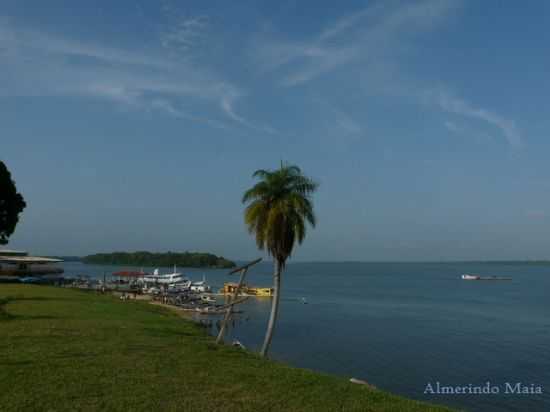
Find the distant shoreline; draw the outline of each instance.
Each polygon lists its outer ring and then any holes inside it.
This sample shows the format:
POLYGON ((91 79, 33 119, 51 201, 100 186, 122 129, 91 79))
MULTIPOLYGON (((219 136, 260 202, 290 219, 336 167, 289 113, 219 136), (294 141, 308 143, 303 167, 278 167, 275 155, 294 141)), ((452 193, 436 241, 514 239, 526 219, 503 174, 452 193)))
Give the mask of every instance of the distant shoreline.
MULTIPOLYGON (((356 260, 344 260, 340 261, 336 260, 330 261, 302 260, 304 261, 289 261, 286 265, 303 264, 384 264, 471 264, 494 265, 522 265, 545 266, 550 266, 550 260, 460 260, 438 261, 378 261, 356 260)), ((60 259, 66 262, 80 262, 90 264, 91 262, 85 261, 86 256, 63 256, 58 255, 54 256, 48 256, 46 257, 60 259)), ((135 264, 138 266, 160 266, 166 267, 173 266, 173 264, 163 265, 135 264)), ((122 265, 132 265, 127 263, 99 263, 99 264, 122 265)), ((240 262, 247 262, 247 259, 238 259, 230 262, 234 264, 240 262)), ((270 263, 272 262, 266 259, 265 263, 270 263)))
POLYGON ((200 268, 232 268, 236 266, 235 262, 214 254, 201 252, 186 252, 178 253, 174 252, 156 253, 145 251, 139 251, 135 252, 123 252, 101 253, 85 256, 79 260, 86 264, 99 264, 129 266, 167 267, 176 265, 181 267, 200 268))

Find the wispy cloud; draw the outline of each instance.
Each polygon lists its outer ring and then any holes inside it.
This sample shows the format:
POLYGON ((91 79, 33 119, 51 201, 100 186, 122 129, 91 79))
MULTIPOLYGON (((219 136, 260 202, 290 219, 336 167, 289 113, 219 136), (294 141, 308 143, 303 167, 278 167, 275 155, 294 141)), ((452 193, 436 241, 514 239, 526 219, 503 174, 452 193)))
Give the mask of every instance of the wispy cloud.
POLYGON ((462 132, 462 129, 453 122, 449 121, 445 121, 444 124, 444 125, 449 131, 453 133, 458 134, 462 132))
POLYGON ((363 132, 363 127, 350 115, 327 99, 316 98, 311 100, 320 107, 323 113, 323 118, 326 119, 327 123, 330 123, 330 127, 333 133, 340 138, 356 136, 363 132))
POLYGON ((444 122, 444 126, 448 131, 457 136, 464 138, 468 138, 473 139, 481 143, 485 143, 490 142, 495 140, 491 135, 486 132, 462 123, 458 124, 454 121, 446 120, 444 122))
POLYGON ((161 35, 161 42, 164 48, 173 51, 186 53, 196 46, 202 40, 209 21, 207 16, 199 16, 187 18, 182 18, 172 27, 167 28, 161 35))
MULTIPOLYGON (((0 61, 4 72, 0 79, 0 96, 78 96, 109 99, 116 102, 138 108, 153 108, 191 120, 201 118, 185 114, 174 109, 178 100, 189 99, 210 103, 213 109, 217 109, 219 101, 241 95, 240 88, 229 82, 215 71, 206 67, 198 67, 187 61, 175 60, 157 50, 136 50, 90 43, 71 38, 56 36, 43 32, 22 28, 9 23, 6 19, 0 19, 0 61)), ((191 29, 202 23, 203 18, 182 23, 184 28, 191 29)), ((229 114, 223 109, 219 114, 229 114)), ((164 47, 172 47, 167 42, 164 47)), ((209 124, 220 123, 213 120, 209 124)))
POLYGON ((240 94, 226 94, 221 98, 220 102, 220 106, 225 113, 229 117, 236 122, 250 129, 270 134, 279 134, 279 132, 273 128, 269 126, 262 125, 244 118, 236 112, 234 105, 236 100, 243 96, 240 94))
POLYGON ((167 113, 177 118, 193 121, 206 124, 212 127, 220 129, 226 129, 228 128, 226 124, 216 120, 209 118, 193 114, 187 111, 177 107, 170 101, 165 99, 160 98, 156 98, 151 101, 151 108, 167 113))
MULTIPOLYGON (((413 79, 400 62, 401 52, 406 44, 409 52, 416 35, 442 26, 460 9, 461 0, 423 0, 415 2, 403 2, 383 1, 340 18, 329 24, 311 39, 288 40, 281 35, 265 34, 259 36, 253 45, 251 56, 261 70, 276 76, 280 85, 288 87, 301 85, 338 70, 342 71, 339 75, 346 76, 354 66, 360 74, 357 80, 370 95, 377 93, 399 99, 408 100, 411 104, 426 103, 433 109, 481 122, 497 129, 511 146, 518 147, 522 145, 522 136, 514 121, 492 109, 479 106, 446 91, 448 87, 444 86, 433 88, 427 79, 419 80, 413 79)), ((463 133, 456 124, 449 122, 446 127, 455 133, 463 133)), ((469 130, 471 135, 490 137, 487 133, 469 130)), ((342 116, 335 116, 335 121, 342 116)))
POLYGON ((83 41, 53 35, 31 29, 23 29, 9 23, 7 18, 1 18, 0 23, 0 49, 7 53, 4 57, 34 61, 49 59, 60 59, 75 58, 88 59, 88 63, 103 64, 114 64, 136 66, 141 66, 160 69, 166 69, 174 67, 173 62, 149 51, 135 52, 103 45, 99 45, 83 41))
POLYGON ((438 92, 428 92, 426 96, 428 100, 437 105, 444 111, 484 122, 489 125, 497 128, 502 134, 511 146, 518 147, 522 145, 522 137, 514 121, 506 118, 488 109, 477 107, 447 92, 440 91, 438 92))
POLYGON ((227 95, 222 97, 220 104, 222 109, 230 118, 239 123, 244 124, 246 123, 246 120, 242 117, 237 114, 233 106, 236 96, 227 96, 227 95))
POLYGON ((376 14, 375 12, 380 9, 380 4, 376 9, 372 7, 367 8, 346 16, 342 17, 333 23, 328 26, 320 33, 318 37, 318 41, 328 40, 337 36, 344 32, 349 30, 356 26, 361 20, 371 15, 376 14))
MULTIPOLYGON (((449 92, 452 88, 445 85, 434 88, 429 79, 418 80, 406 70, 401 58, 403 50, 414 44, 415 36, 446 24, 460 5, 461 0, 422 0, 414 2, 381 1, 332 21, 311 35, 295 39, 280 33, 265 33, 255 36, 247 55, 252 61, 252 80, 228 70, 224 74, 214 60, 184 57, 202 49, 214 26, 207 16, 184 16, 171 10, 172 22, 157 31, 156 45, 137 49, 123 45, 94 43, 68 36, 58 36, 0 19, 0 62, 3 72, 0 78, 0 96, 78 96, 107 99, 132 108, 160 111, 182 119, 200 121, 215 127, 240 127, 271 134, 279 133, 275 128, 264 125, 252 117, 249 102, 254 99, 263 102, 264 88, 270 88, 270 104, 277 105, 277 96, 282 100, 299 91, 295 86, 304 85, 326 75, 328 85, 342 79, 357 86, 358 92, 370 97, 376 94, 407 101, 414 106, 423 103, 449 117, 447 129, 455 133, 464 132, 463 122, 480 122, 495 129, 515 148, 522 144, 521 133, 513 120, 495 110, 449 92)), ((323 112, 341 135, 359 135, 364 127, 341 108, 352 106, 339 103, 331 94, 323 112)), ((318 82, 317 94, 322 95, 323 83, 318 82)), ((245 65, 251 61, 236 59, 237 64, 245 65)))
POLYGON ((459 2, 452 0, 427 0, 419 2, 400 4, 392 2, 382 2, 344 17, 329 25, 311 41, 283 41, 260 37, 254 46, 252 55, 257 64, 264 70, 280 70, 284 73, 280 84, 287 86, 294 86, 308 82, 319 76, 351 63, 360 61, 364 63, 374 62, 382 55, 395 46, 400 35, 410 35, 432 28, 443 20, 459 2), (292 64, 292 68, 287 67, 292 64))

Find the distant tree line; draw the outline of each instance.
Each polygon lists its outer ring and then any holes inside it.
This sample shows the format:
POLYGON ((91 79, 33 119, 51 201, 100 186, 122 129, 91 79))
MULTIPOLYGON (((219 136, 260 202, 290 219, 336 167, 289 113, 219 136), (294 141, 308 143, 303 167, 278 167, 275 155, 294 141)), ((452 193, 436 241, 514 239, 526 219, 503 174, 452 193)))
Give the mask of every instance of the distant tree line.
POLYGON ((203 267, 218 268, 230 268, 235 267, 235 263, 223 257, 208 253, 192 252, 175 253, 177 252, 155 253, 144 251, 139 251, 135 252, 124 252, 100 253, 86 256, 82 258, 83 263, 96 264, 122 265, 137 266, 152 266, 157 267, 178 265, 182 267, 205 268, 203 267))

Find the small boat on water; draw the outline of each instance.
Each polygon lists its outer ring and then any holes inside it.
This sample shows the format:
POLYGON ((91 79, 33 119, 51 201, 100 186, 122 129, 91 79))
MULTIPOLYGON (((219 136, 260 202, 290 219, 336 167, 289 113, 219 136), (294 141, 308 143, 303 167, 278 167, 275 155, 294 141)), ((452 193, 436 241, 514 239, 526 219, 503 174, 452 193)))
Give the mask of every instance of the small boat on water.
POLYGON ((181 293, 189 291, 191 283, 192 282, 188 280, 182 282, 173 284, 169 284, 168 289, 169 292, 181 293))
POLYGON ((233 340, 232 345, 232 346, 237 347, 241 349, 246 350, 246 347, 238 340, 233 340))
POLYGON ((41 279, 37 277, 27 276, 29 277, 23 277, 19 278, 19 281, 22 283, 40 283, 41 281, 41 279))
POLYGON ((216 303, 216 300, 214 296, 204 294, 200 296, 200 297, 203 302, 210 303, 216 303))
POLYGON ((466 280, 487 280, 491 281, 500 280, 512 280, 512 278, 510 277, 489 276, 484 277, 484 276, 465 274, 461 275, 461 279, 466 280))
POLYGON ((174 265, 174 272, 169 274, 160 274, 159 269, 155 269, 153 274, 145 276, 143 279, 145 283, 150 283, 166 285, 170 285, 181 284, 189 281, 182 273, 178 273, 174 265))
POLYGON ((157 295, 161 293, 161 289, 157 287, 153 286, 154 287, 144 287, 141 292, 152 295, 157 295))
POLYGON ((202 293, 211 291, 211 287, 206 283, 206 281, 204 274, 203 277, 202 281, 195 282, 191 282, 190 285, 190 290, 194 292, 202 293))

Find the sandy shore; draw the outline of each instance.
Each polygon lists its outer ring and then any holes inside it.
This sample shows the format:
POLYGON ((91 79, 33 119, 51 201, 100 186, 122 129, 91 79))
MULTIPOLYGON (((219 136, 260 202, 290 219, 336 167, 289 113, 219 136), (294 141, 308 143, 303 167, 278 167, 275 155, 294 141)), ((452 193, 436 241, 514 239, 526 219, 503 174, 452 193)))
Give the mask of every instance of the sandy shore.
POLYGON ((162 303, 157 301, 154 301, 149 299, 149 303, 153 305, 163 307, 168 309, 175 313, 182 318, 194 321, 193 315, 192 312, 182 310, 176 306, 162 303))

